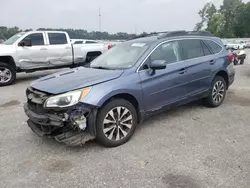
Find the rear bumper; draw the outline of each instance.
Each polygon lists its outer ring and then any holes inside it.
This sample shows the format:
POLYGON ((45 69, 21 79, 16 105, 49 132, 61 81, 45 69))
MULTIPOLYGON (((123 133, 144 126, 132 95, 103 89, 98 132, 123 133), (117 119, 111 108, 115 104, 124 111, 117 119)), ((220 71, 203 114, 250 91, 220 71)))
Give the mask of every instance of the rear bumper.
POLYGON ((230 77, 229 78, 229 86, 230 86, 234 83, 235 77, 236 76, 232 76, 230 77))
POLYGON ((234 83, 235 79, 235 73, 236 75, 234 65, 233 68, 229 73, 228 78, 228 87, 229 87, 234 83))

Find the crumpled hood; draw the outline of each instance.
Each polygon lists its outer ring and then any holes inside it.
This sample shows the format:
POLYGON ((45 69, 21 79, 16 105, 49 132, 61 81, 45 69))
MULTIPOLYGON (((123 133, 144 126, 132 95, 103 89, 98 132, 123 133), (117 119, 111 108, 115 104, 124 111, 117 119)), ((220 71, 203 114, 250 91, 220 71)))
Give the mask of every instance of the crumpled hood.
POLYGON ((43 77, 35 81, 30 86, 38 90, 46 92, 52 94, 57 94, 64 93, 70 91, 79 89, 94 85, 114 79, 115 79, 122 75, 123 71, 124 70, 105 70, 89 68, 79 67, 80 68, 71 69, 69 70, 56 73, 43 77))
POLYGON ((14 45, 10 45, 0 44, 0 55, 7 55, 12 54, 15 50, 15 46, 14 45))

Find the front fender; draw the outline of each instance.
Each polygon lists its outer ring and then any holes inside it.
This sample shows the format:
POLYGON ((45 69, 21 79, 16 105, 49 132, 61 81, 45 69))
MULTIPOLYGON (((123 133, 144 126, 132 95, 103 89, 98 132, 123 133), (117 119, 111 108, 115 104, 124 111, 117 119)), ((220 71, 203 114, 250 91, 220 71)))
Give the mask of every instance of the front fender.
POLYGON ((143 96, 140 81, 138 77, 137 79, 137 75, 133 75, 135 76, 126 76, 126 78, 122 77, 124 78, 109 81, 104 83, 93 86, 90 92, 87 96, 83 98, 81 102, 89 104, 94 106, 101 107, 108 100, 116 95, 125 94, 127 94, 133 96, 137 101, 140 107, 140 108, 144 108, 143 103, 143 96), (123 81, 126 80, 125 82, 123 81))
POLYGON ((142 96, 138 97, 137 92, 137 91, 126 90, 118 89, 120 90, 116 90, 111 92, 106 95, 100 100, 99 101, 97 105, 98 106, 100 107, 103 106, 104 103, 111 98, 112 98, 117 95, 125 94, 133 96, 137 101, 140 107, 141 105, 142 107, 142 96))

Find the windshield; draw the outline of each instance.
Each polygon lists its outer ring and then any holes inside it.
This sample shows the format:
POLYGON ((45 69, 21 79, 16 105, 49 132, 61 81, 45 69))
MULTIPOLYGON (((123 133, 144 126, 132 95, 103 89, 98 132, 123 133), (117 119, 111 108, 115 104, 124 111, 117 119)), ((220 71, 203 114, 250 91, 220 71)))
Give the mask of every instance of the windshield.
POLYGON ((90 66, 90 67, 94 68, 119 69, 126 69, 132 67, 143 53, 147 50, 148 46, 147 44, 143 43, 122 43, 112 48, 105 53, 94 60, 92 62, 90 66))
POLYGON ((13 36, 4 42, 5 45, 11 45, 15 43, 19 38, 25 34, 25 32, 20 32, 22 33, 19 33, 13 36))

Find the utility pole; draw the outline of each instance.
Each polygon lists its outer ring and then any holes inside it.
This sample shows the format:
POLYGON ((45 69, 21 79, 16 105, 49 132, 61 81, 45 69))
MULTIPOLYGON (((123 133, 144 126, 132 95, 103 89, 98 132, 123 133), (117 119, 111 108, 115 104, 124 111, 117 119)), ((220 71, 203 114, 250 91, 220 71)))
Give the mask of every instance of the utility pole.
POLYGON ((99 30, 101 33, 101 9, 99 7, 99 30))
POLYGON ((137 35, 137 25, 134 25, 135 35, 137 35))

